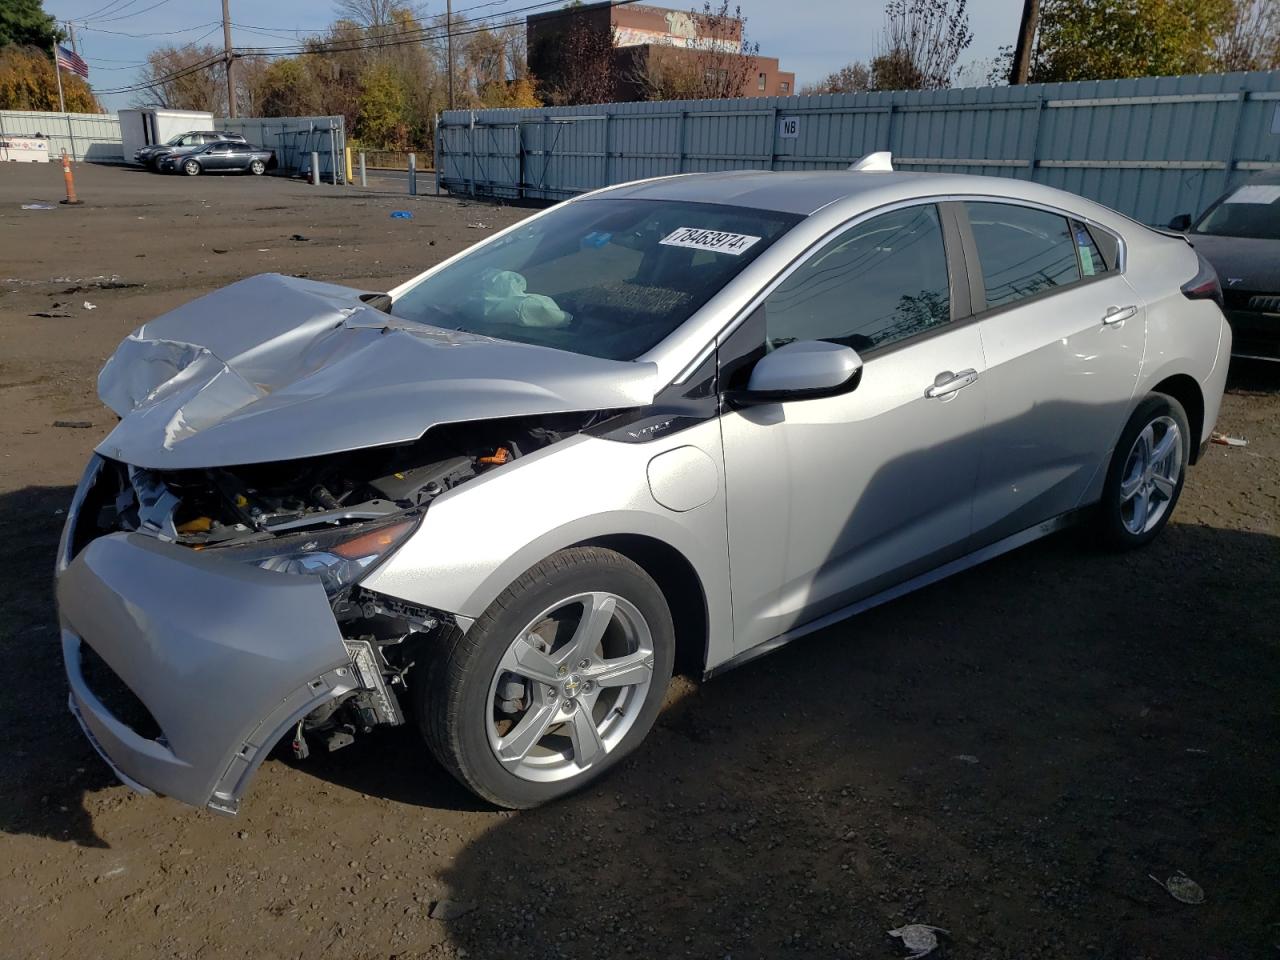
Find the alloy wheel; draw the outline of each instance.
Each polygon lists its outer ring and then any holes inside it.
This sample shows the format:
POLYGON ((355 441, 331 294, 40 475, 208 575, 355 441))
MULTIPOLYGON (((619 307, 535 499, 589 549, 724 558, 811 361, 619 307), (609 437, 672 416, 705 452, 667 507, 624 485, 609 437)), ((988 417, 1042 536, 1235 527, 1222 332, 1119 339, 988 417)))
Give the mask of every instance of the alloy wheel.
POLYGON ((1153 420, 1139 433, 1127 457, 1119 488, 1121 521, 1129 534, 1140 535, 1155 527, 1167 511, 1176 491, 1183 467, 1182 434, 1177 424, 1171 417, 1162 416, 1153 420))
POLYGON ((508 647, 491 681, 485 720, 489 744, 500 764, 516 777, 548 783, 576 776, 598 763, 621 742, 642 712, 653 676, 654 656, 652 632, 637 607, 624 598, 609 592, 589 592, 568 597, 547 608, 524 627, 508 647))

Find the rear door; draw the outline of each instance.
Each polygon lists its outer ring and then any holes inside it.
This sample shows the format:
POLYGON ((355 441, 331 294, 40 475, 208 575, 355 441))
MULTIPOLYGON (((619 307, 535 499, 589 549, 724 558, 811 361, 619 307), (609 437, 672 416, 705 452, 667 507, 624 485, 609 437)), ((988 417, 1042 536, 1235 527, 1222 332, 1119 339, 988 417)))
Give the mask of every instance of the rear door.
POLYGON ((999 540, 1077 507, 1106 466, 1113 445, 1126 419, 1145 353, 1145 308, 1120 271, 1120 240, 1061 212, 1016 203, 967 201, 962 206, 973 288, 987 370, 985 375, 988 416, 974 507, 974 548, 999 540))

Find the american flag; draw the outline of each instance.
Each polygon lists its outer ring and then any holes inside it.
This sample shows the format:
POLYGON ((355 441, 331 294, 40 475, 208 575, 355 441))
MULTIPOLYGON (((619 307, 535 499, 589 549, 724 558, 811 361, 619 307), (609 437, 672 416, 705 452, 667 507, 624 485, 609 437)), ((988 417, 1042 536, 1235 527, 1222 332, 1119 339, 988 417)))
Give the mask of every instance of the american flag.
POLYGON ((76 53, 58 44, 56 48, 57 66, 70 71, 87 80, 89 72, 88 64, 76 53))

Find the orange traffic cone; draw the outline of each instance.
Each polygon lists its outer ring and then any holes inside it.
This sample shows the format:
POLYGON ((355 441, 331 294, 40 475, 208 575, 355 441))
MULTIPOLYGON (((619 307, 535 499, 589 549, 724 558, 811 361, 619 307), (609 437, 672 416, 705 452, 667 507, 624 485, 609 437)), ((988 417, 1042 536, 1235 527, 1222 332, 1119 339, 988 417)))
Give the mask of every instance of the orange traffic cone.
POLYGON ((67 154, 64 148, 61 155, 67 197, 60 202, 67 205, 78 205, 82 203, 76 196, 73 176, 70 159, 67 154))

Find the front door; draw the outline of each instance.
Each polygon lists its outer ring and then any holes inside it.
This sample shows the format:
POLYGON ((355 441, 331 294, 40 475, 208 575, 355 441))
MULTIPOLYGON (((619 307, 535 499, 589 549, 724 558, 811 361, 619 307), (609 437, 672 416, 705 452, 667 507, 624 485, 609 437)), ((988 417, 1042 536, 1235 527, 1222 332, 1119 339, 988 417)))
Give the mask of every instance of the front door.
POLYGON ((987 369, 985 374, 988 421, 974 507, 974 548, 1020 532, 1081 505, 1083 498, 1101 484, 1111 449, 1127 419, 1145 350, 1145 307, 1117 268, 1118 245, 1098 243, 1094 233, 1100 230, 1053 211, 1006 203, 965 202, 981 276, 979 323, 987 369))
POLYGON ((984 418, 983 356, 977 326, 965 323, 969 296, 949 278, 948 249, 958 258, 958 239, 944 241, 943 212, 931 203, 885 213, 849 228, 803 261, 721 347, 722 381, 731 388, 748 376, 751 359, 792 340, 827 340, 851 345, 865 360, 857 388, 837 397, 768 404, 727 412, 722 418, 736 648, 746 649, 961 555, 970 532, 970 511, 984 418))

